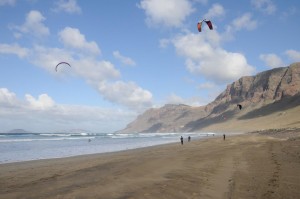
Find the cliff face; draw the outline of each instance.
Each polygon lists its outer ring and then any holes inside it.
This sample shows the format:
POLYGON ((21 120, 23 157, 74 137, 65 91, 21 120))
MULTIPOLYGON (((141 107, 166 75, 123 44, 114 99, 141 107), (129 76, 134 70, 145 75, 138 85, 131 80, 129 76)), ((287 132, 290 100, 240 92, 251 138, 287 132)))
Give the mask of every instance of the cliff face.
POLYGON ((181 104, 179 105, 168 104, 160 108, 153 108, 146 111, 142 115, 138 116, 136 120, 127 125, 126 129, 119 131, 124 133, 141 132, 172 132, 181 131, 185 124, 198 118, 207 116, 207 112, 204 109, 204 107, 193 107, 181 104))
POLYGON ((225 110, 221 108, 225 106, 223 105, 236 104, 248 105, 267 104, 272 103, 280 100, 286 97, 290 96, 294 96, 300 92, 300 63, 295 63, 287 67, 277 68, 270 70, 262 72, 254 76, 243 77, 238 80, 227 86, 226 90, 221 93, 213 102, 207 105, 208 112, 211 108, 213 113, 225 110))
POLYGON ((125 129, 120 131, 125 133, 134 132, 155 132, 198 131, 214 124, 227 122, 231 119, 239 120, 248 119, 252 114, 253 118, 259 109, 270 108, 274 109, 268 113, 273 113, 282 109, 286 109, 287 106, 294 107, 300 105, 299 99, 300 93, 300 63, 294 63, 287 67, 277 68, 262 72, 254 76, 249 76, 243 77, 229 85, 214 101, 205 106, 199 107, 192 107, 185 105, 165 105, 164 107, 156 109, 150 109, 141 115, 134 121, 128 125, 125 129), (237 109, 237 104, 241 104, 243 108, 241 111, 237 109))

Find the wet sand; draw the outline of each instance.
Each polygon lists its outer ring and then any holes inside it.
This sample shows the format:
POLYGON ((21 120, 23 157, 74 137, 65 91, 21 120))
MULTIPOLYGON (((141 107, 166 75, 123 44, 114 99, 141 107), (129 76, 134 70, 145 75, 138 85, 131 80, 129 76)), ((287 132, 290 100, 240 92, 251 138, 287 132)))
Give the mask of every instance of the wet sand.
POLYGON ((80 156, 60 159, 44 160, 5 164, 0 165, 0 198, 8 199, 13 198, 87 198, 110 199, 144 199, 151 198, 156 199, 229 198, 272 198, 276 199, 287 198, 300 198, 300 133, 296 130, 276 132, 272 131, 251 133, 235 136, 226 136, 225 142, 221 136, 209 139, 187 142, 185 138, 184 146, 178 143, 112 153, 80 156))

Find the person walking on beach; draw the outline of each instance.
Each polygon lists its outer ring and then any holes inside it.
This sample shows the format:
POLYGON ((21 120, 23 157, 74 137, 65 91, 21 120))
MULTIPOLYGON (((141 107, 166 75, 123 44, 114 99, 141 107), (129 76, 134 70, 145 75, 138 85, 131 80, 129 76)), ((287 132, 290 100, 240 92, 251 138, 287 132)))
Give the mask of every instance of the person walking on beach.
POLYGON ((181 143, 183 146, 183 137, 181 135, 180 141, 181 139, 181 143))
POLYGON ((225 140, 225 134, 223 134, 223 140, 225 140))
POLYGON ((188 140, 189 143, 191 141, 191 137, 189 135, 188 140))

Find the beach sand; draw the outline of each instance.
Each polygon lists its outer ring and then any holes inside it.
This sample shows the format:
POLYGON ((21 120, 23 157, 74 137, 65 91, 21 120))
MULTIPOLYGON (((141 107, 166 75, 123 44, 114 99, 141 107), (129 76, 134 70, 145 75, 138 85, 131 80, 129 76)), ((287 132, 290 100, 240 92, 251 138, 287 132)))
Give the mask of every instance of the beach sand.
POLYGON ((283 130, 278 132, 268 131, 232 136, 226 136, 226 141, 220 135, 207 139, 188 142, 186 140, 182 146, 178 138, 178 143, 112 153, 80 156, 60 159, 44 160, 5 164, 0 165, 0 198, 8 199, 13 198, 79 198, 120 199, 145 199, 149 198, 162 199, 225 198, 279 198, 300 198, 300 133, 296 130, 283 130))

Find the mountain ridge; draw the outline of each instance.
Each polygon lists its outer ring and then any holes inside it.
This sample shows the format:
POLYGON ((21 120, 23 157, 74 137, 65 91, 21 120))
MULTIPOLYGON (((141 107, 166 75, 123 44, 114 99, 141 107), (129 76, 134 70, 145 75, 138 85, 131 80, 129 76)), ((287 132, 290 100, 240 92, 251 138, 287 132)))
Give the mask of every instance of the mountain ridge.
POLYGON ((226 89, 217 96, 215 100, 204 106, 194 107, 182 104, 175 105, 173 104, 167 104, 160 108, 152 108, 147 110, 142 114, 137 117, 137 119, 127 125, 125 129, 118 131, 120 133, 147 132, 179 132, 202 131, 241 131, 256 130, 268 128, 276 128, 284 126, 300 127, 300 117, 296 110, 300 109, 300 62, 296 62, 286 67, 277 68, 261 72, 253 76, 245 76, 232 83, 227 85, 226 89), (237 103, 243 106, 242 110, 238 110, 237 103), (279 118, 278 113, 281 117, 278 123, 279 118))

